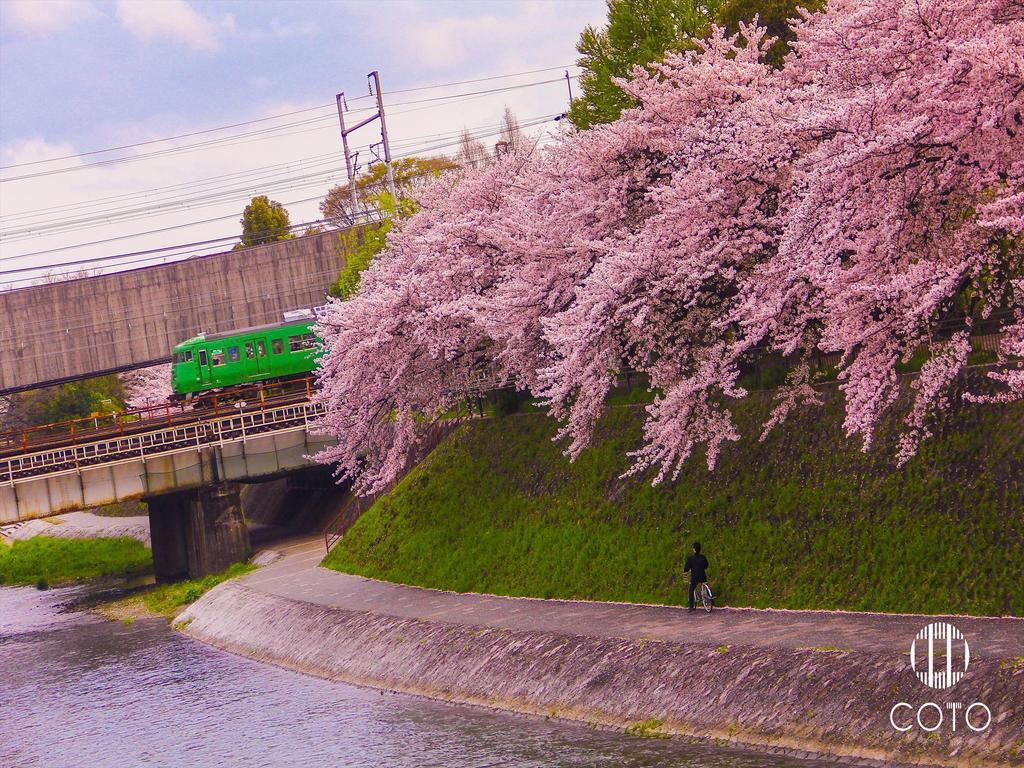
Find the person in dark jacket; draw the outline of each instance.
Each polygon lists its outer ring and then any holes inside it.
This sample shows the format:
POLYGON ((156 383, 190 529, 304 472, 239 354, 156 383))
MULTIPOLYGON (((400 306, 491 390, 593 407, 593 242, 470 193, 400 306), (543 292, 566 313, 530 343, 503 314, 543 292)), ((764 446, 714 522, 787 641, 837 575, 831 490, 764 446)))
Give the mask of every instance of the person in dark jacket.
POLYGON ((706 571, 709 566, 708 560, 701 552, 701 543, 696 541, 693 545, 693 554, 687 558, 685 565, 684 572, 690 572, 690 579, 688 592, 689 606, 689 612, 695 611, 695 590, 697 586, 703 582, 707 581, 706 571))

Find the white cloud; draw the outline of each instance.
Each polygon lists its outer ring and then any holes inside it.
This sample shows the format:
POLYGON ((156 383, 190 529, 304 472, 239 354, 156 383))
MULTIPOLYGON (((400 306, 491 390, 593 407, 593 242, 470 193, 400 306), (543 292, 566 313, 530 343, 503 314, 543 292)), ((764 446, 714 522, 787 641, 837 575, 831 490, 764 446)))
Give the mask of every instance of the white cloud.
POLYGON ((4 0, 0 5, 0 12, 4 28, 19 33, 44 35, 60 32, 77 24, 102 16, 90 0, 4 0))
MULTIPOLYGON (((391 49, 394 56, 414 60, 426 70, 437 71, 476 68, 485 63, 488 68, 512 71, 553 64, 570 64, 576 60, 575 44, 584 25, 603 22, 607 8, 601 0, 563 0, 559 4, 535 1, 483 6, 486 12, 475 15, 438 13, 438 7, 429 3, 408 2, 401 4, 402 12, 395 14, 393 5, 384 6, 393 21, 382 28, 387 29, 380 42, 391 49)), ((363 14, 369 18, 379 17, 384 11, 364 6, 363 14)))
MULTIPOLYGON (((178 154, 158 155, 157 150, 194 142, 199 138, 148 145, 122 154, 147 155, 134 162, 81 169, 6 185, 0 204, 5 229, 21 228, 36 222, 49 226, 62 219, 96 218, 100 212, 175 203, 143 215, 12 237, 0 241, 0 258, 72 246, 79 246, 21 260, 21 264, 52 264, 70 259, 139 251, 238 234, 240 213, 252 195, 265 194, 287 206, 293 223, 309 223, 319 218, 317 203, 332 185, 345 181, 338 126, 330 92, 284 102, 277 83, 264 90, 252 90, 252 111, 226 113, 221 123, 284 114, 326 103, 331 106, 283 119, 279 122, 310 121, 283 131, 262 133, 266 124, 236 129, 239 139, 178 154), (231 192, 229 197, 213 199, 211 192, 231 192)), ((379 61, 396 61, 411 73, 401 78, 382 65, 389 135, 394 155, 453 153, 460 129, 468 127, 490 147, 506 104, 523 123, 561 112, 567 103, 566 87, 559 70, 411 93, 389 93, 396 89, 511 73, 571 63, 576 57, 573 47, 583 25, 603 20, 604 0, 558 3, 517 3, 488 5, 461 19, 433 4, 359 3, 356 23, 346 20, 347 28, 358 28, 379 51, 379 61), (426 103, 422 99, 514 85, 530 87, 426 103), (422 29, 428 28, 427 39, 416 45, 422 29), (556 80, 539 86, 537 80, 556 80)), ((212 121, 186 114, 152 114, 143 121, 103 124, 86 148, 118 145, 208 128, 212 121)), ((34 139, 0 150, 4 165, 69 154, 76 150, 34 139)), ((206 18, 207 32, 216 43, 246 42, 246 17, 240 13, 238 28, 234 31, 222 20, 206 18)), ((374 122, 351 136, 363 172, 371 156, 366 145, 379 140, 379 124, 374 122)), ((337 85, 352 95, 366 94, 365 73, 373 64, 349 72, 337 85)), ((269 72, 257 67, 241 85, 258 89, 269 72)), ((367 117, 370 100, 352 101, 352 121, 367 117)), ((530 134, 557 132, 560 123, 549 122, 528 128, 530 134)), ((85 164, 81 158, 41 168, 85 164)))
POLYGON ((449 18, 428 22, 418 26, 416 35, 410 35, 407 41, 412 52, 423 65, 432 68, 448 67, 462 64, 466 58, 473 41, 484 39, 493 39, 501 33, 502 22, 491 15, 477 18, 449 18))
MULTIPOLYGON (((34 137, 16 142, 3 147, 0 151, 0 159, 4 167, 26 163, 36 163, 58 157, 62 157, 74 154, 76 150, 68 143, 52 144, 43 139, 34 137)), ((63 166, 78 164, 74 161, 64 161, 63 166)), ((7 175, 14 175, 15 171, 12 169, 7 175)))
POLYGON ((123 27, 130 33, 145 40, 166 39, 183 43, 196 50, 213 51, 221 49, 221 34, 234 32, 234 17, 227 15, 215 21, 199 13, 183 0, 119 0, 117 15, 123 27))

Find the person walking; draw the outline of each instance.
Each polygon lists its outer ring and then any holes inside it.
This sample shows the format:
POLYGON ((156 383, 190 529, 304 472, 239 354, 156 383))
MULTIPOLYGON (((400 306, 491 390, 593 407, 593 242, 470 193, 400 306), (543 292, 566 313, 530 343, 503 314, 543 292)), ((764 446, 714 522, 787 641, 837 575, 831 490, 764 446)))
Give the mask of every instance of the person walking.
POLYGON ((707 581, 706 571, 709 566, 709 561, 701 552, 701 545, 699 541, 693 543, 693 554, 687 558, 684 569, 684 573, 690 572, 690 579, 688 591, 689 612, 694 612, 696 602, 695 595, 695 591, 698 585, 707 581))

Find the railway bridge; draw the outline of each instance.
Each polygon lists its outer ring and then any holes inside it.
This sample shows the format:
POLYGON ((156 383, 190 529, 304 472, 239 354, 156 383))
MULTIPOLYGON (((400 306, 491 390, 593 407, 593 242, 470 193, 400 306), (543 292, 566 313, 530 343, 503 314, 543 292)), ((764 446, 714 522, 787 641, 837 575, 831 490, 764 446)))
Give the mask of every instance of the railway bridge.
POLYGON ((160 579, 195 577, 220 570, 248 555, 249 543, 239 498, 240 484, 264 481, 312 466, 311 456, 331 444, 331 439, 314 434, 310 425, 322 408, 311 401, 311 379, 273 386, 258 386, 207 399, 201 407, 167 404, 130 412, 77 420, 0 435, 0 525, 128 500, 142 499, 148 503, 155 572, 160 579))

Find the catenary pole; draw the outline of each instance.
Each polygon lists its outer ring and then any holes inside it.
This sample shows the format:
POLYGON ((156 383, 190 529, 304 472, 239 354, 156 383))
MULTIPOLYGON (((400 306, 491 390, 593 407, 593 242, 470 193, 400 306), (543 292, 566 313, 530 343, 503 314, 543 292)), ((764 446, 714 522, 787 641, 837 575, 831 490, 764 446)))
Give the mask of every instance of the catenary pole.
POLYGON ((344 112, 344 92, 336 94, 336 100, 346 166, 347 177, 349 181, 350 201, 353 217, 358 209, 356 189, 356 183, 351 154, 350 154, 348 142, 348 132, 345 127, 344 112))
POLYGON ((368 77, 372 77, 374 82, 374 90, 376 95, 378 110, 380 121, 386 171, 386 179, 388 190, 397 205, 397 197, 392 166, 389 142, 386 125, 385 114, 380 83, 379 71, 373 70, 368 77))

